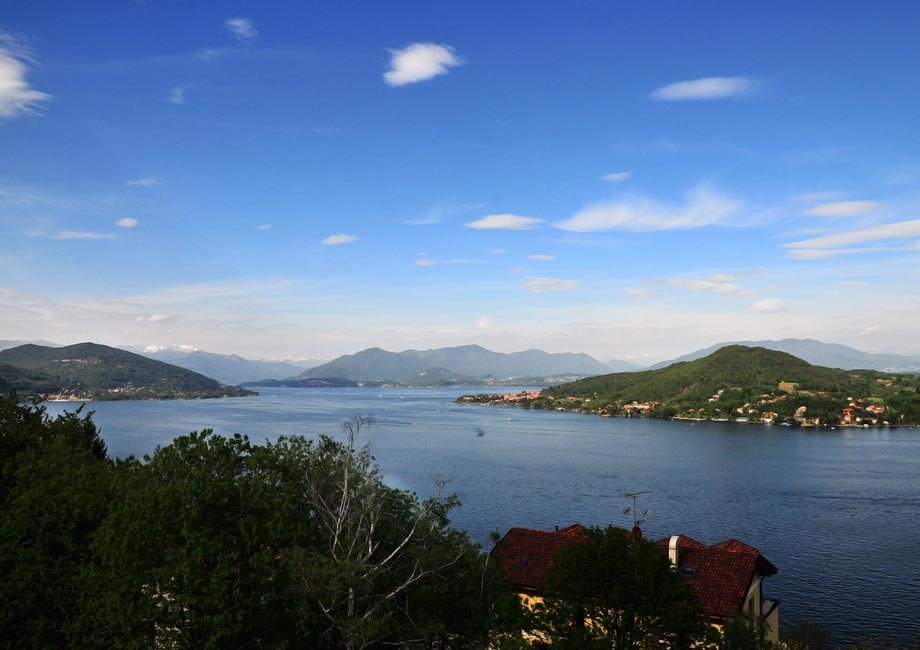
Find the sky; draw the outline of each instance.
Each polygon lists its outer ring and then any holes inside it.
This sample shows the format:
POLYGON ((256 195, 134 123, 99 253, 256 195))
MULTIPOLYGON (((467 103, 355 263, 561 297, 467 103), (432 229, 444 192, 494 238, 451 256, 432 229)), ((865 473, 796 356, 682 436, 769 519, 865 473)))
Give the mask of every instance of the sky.
POLYGON ((613 2, 207 2, 118 0, 74 3, 0 0, 0 338, 162 347, 181 346, 257 358, 330 358, 374 346, 397 351, 476 343, 503 353, 536 347, 648 364, 725 340, 813 338, 879 352, 920 353, 920 38, 920 4, 903 2, 637 3, 613 2))

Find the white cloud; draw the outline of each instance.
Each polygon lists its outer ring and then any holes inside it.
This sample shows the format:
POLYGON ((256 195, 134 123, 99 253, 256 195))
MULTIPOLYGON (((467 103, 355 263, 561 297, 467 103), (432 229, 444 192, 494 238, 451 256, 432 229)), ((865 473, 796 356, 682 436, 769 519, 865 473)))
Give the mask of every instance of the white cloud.
POLYGON ((421 257, 415 261, 415 265, 421 267, 432 267, 436 265, 437 261, 433 259, 425 257, 421 257))
POLYGON ((578 282, 571 280, 556 279, 541 277, 530 277, 525 281, 523 286, 532 293, 572 291, 577 290, 579 286, 578 282))
POLYGON ((52 235, 35 235, 38 236, 46 236, 56 240, 102 240, 115 239, 116 235, 109 233, 104 233, 85 231, 63 231, 52 235))
POLYGON ((4 32, 0 32, 0 118, 12 118, 20 115, 31 114, 35 112, 41 104, 51 99, 51 95, 32 88, 26 79, 27 65, 31 60, 28 50, 13 36, 4 32))
POLYGON ((780 299, 770 298, 757 300, 752 306, 752 311, 758 313, 777 313, 786 311, 786 307, 784 301, 780 299))
POLYGON ((609 230, 621 230, 641 232, 696 228, 723 223, 742 208, 742 202, 722 194, 702 183, 688 193, 686 202, 683 206, 666 205, 644 197, 634 197, 594 204, 578 212, 570 218, 554 224, 556 228, 576 232, 593 232, 609 230))
POLYGON ((221 48, 205 48, 197 52, 197 58, 203 62, 208 63, 222 57, 235 51, 234 48, 226 47, 221 48))
POLYGON ((451 67, 456 67, 463 64, 463 60, 456 56, 453 47, 431 43, 413 43, 405 48, 398 50, 390 50, 392 57, 390 63, 390 68, 384 75, 385 82, 391 86, 400 86, 427 80, 439 75, 446 74, 451 67))
MULTIPOLYGON (((135 322, 139 322, 156 323, 171 320, 169 315, 158 313, 147 316, 138 316, 135 318, 135 322)), ((157 346, 147 346, 144 351, 153 352, 160 351, 165 348, 150 350, 146 348, 157 346)))
POLYGON ((807 214, 814 216, 835 218, 865 216, 882 205, 881 203, 870 201, 862 201, 855 200, 851 201, 839 201, 817 205, 807 210, 807 214))
POLYGON ((231 17, 226 20, 224 24, 225 28, 237 39, 244 42, 248 42, 257 38, 258 32, 251 19, 242 17, 231 17))
POLYGON ((904 238, 920 237, 920 219, 886 224, 869 228, 847 231, 825 236, 783 244, 786 249, 835 249, 870 242, 904 238))
POLYGON ((173 86, 170 90, 166 100, 174 104, 180 105, 185 103, 185 88, 182 86, 173 86))
POLYGON ((144 177, 146 178, 130 179, 126 181, 126 185, 130 187, 151 187, 158 186, 162 185, 162 181, 156 178, 150 177, 144 177))
POLYGON ((476 327, 482 329, 491 328, 493 321, 492 317, 484 316, 477 319, 476 323, 476 327))
POLYGON ((519 230, 532 230, 545 221, 543 219, 506 213, 497 214, 489 215, 473 221, 467 222, 464 226, 474 229, 496 229, 519 230))
POLYGON ((698 278, 670 278, 663 281, 664 284, 670 287, 703 292, 708 292, 723 295, 733 295, 742 293, 743 288, 731 280, 730 276, 719 275, 717 276, 698 278))
POLYGON ((116 223, 116 225, 122 228, 131 229, 129 228, 134 228, 139 224, 139 220, 135 218, 131 217, 125 217, 120 219, 116 223))
POLYGON ((631 288, 624 290, 624 293, 632 297, 637 298, 647 298, 653 295, 653 293, 650 289, 644 288, 631 288))
POLYGON ((651 93, 650 97, 657 100, 676 101, 709 100, 743 96, 748 94, 756 88, 756 84, 753 80, 743 77, 709 77, 672 83, 658 88, 651 93))
POLYGON ((624 171, 620 171, 618 172, 613 172, 606 174, 602 176, 602 180, 613 183, 621 182, 627 180, 632 175, 628 172, 624 171))
POLYGON ((800 194, 793 197, 795 201, 806 203, 816 203, 832 201, 840 199, 846 196, 846 192, 836 191, 824 191, 820 192, 812 192, 800 194))
POLYGON ((327 237, 319 242, 323 245, 340 245, 350 243, 355 241, 359 238, 353 235, 345 234, 335 234, 327 237))
POLYGON ((272 225, 272 224, 268 223, 264 223, 257 226, 255 228, 261 231, 267 231, 271 229, 272 225))
POLYGON ((490 254, 495 255, 503 255, 509 253, 508 249, 500 248, 493 248, 488 251, 490 254))
POLYGON ((552 261, 556 259, 555 256, 546 254, 531 254, 527 256, 527 260, 538 261, 552 261))

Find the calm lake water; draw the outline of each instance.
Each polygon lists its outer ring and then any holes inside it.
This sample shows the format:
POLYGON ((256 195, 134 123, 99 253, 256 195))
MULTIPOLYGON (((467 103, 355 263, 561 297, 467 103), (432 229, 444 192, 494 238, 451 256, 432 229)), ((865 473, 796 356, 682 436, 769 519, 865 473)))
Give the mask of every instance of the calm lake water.
MULTIPOLYGON (((810 620, 831 629, 838 641, 853 641, 870 634, 907 638, 920 635, 920 619, 914 614, 920 598, 920 431, 915 429, 826 431, 718 423, 690 423, 618 418, 451 403, 468 389, 264 389, 259 397, 194 401, 93 403, 94 416, 113 455, 145 454, 182 433, 209 427, 222 434, 247 433, 255 442, 281 434, 340 434, 340 424, 353 415, 374 415, 377 424, 367 435, 390 485, 430 495, 435 478, 450 479, 449 489, 459 494, 464 506, 453 514, 453 523, 486 544, 489 532, 516 526, 547 528, 571 524, 632 526, 623 492, 648 490, 643 505, 652 509, 642 529, 652 539, 682 532, 708 544, 733 537, 754 545, 780 569, 778 575, 765 581, 765 595, 780 599, 783 626, 810 620)), ((63 404, 49 404, 52 414, 70 407, 63 404)))

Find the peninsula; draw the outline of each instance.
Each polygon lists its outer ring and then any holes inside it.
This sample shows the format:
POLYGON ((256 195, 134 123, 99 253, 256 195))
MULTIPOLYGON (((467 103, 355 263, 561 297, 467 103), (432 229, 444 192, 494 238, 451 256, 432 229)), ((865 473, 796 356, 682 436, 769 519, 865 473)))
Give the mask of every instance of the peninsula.
POLYGON ((82 343, 63 347, 51 347, 29 344, 0 351, 0 392, 7 393, 14 390, 22 397, 54 400, 93 401, 150 399, 190 399, 255 395, 252 391, 235 386, 228 386, 195 372, 119 349, 93 343, 82 343))
POLYGON ((731 345, 698 360, 677 363, 662 369, 596 376, 535 391, 512 394, 462 395, 456 402, 464 404, 481 403, 615 416, 727 421, 806 426, 879 426, 920 425, 920 376, 864 370, 847 371, 812 365, 792 355, 759 347, 731 345))

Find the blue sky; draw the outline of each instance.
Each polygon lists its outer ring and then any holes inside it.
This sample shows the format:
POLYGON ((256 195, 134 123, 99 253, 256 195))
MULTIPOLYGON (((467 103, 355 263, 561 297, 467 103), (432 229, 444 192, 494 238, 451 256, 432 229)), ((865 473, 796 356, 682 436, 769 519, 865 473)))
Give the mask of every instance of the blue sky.
POLYGON ((908 3, 628 4, 622 3, 364 3, 0 2, 0 338, 98 341, 115 345, 188 346, 255 357, 330 357, 376 345, 393 350, 477 343, 498 350, 586 351, 602 359, 653 361, 728 339, 812 337, 877 351, 920 352, 920 145, 918 76, 920 8, 908 3))

